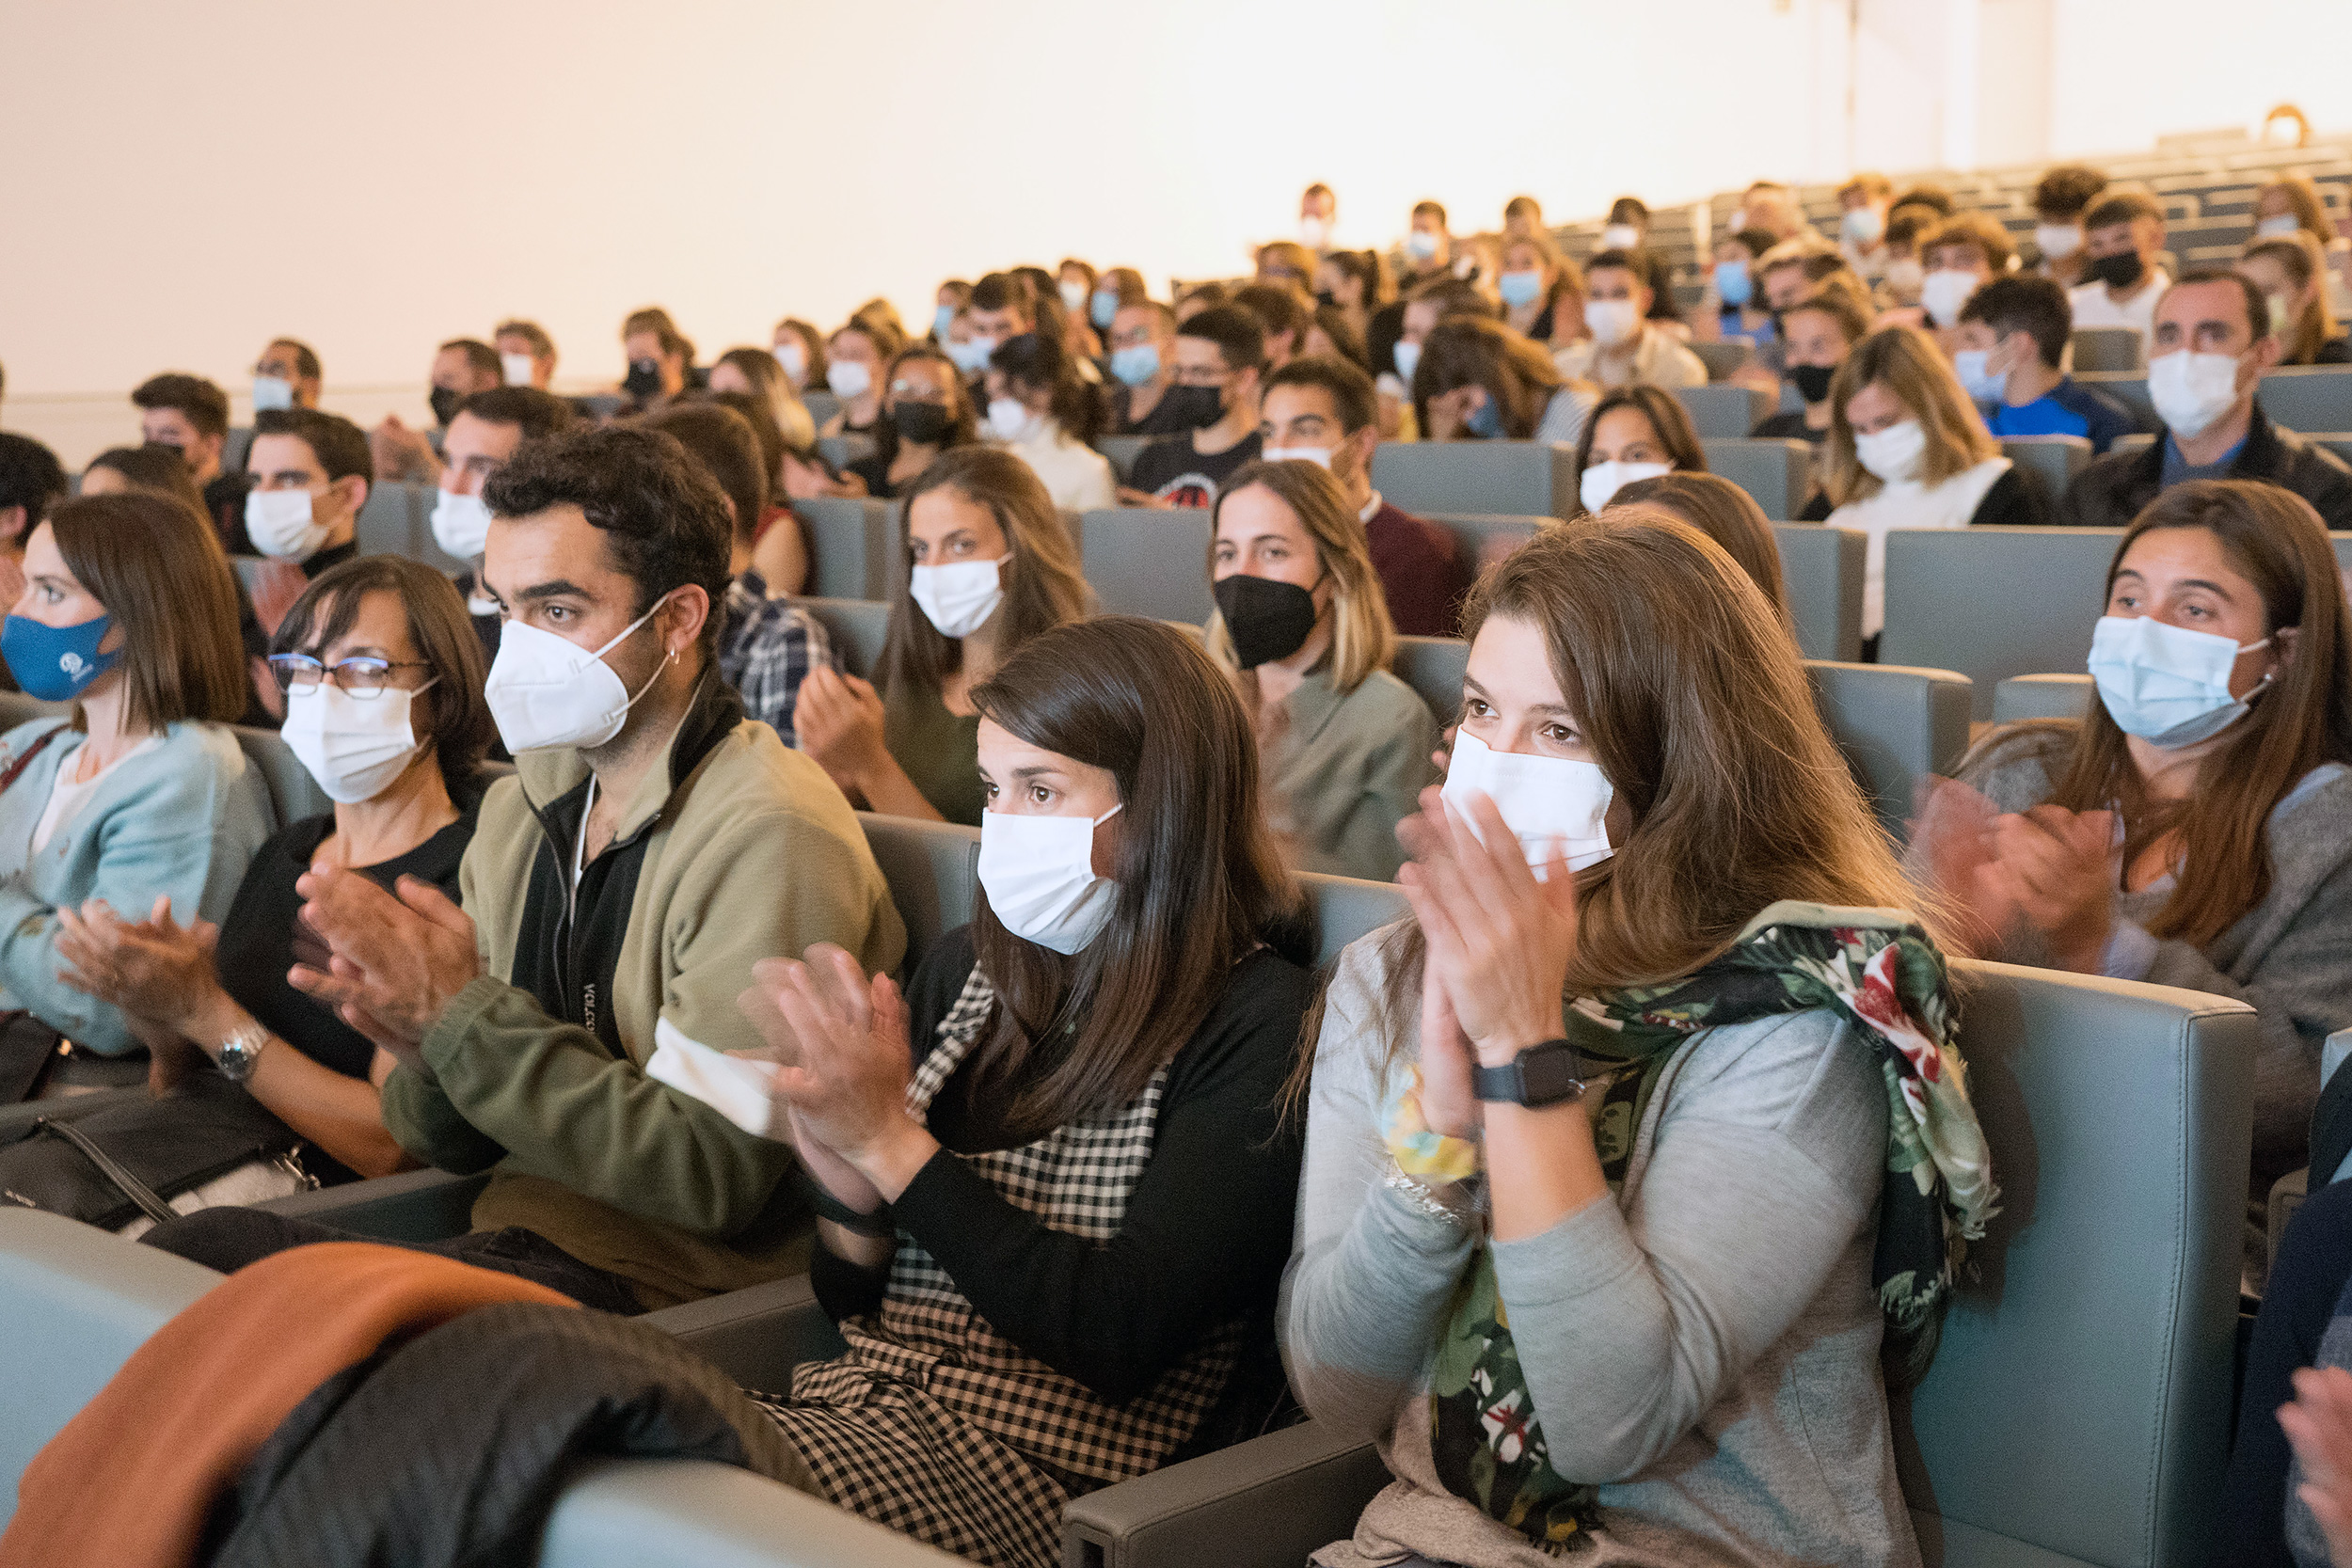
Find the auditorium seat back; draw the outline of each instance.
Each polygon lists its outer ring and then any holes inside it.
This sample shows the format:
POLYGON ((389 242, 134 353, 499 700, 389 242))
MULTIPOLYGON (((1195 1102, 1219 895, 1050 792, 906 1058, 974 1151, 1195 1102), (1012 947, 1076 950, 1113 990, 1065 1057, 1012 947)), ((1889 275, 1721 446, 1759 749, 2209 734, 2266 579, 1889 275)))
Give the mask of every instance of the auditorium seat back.
MULTIPOLYGON (((1706 365, 1710 384, 1723 384, 1730 375, 1755 361, 1755 348, 1749 341, 1736 340, 1711 341, 1692 341, 1686 344, 1706 365)), ((1747 426, 1729 434, 1744 435, 1747 426)))
POLYGON ((359 555, 389 554, 422 560, 426 549, 439 554, 431 537, 430 515, 436 498, 435 486, 393 482, 372 483, 367 499, 357 516, 355 536, 359 555))
POLYGON ((56 717, 70 717, 74 705, 71 703, 54 703, 44 702, 17 691, 0 691, 0 733, 38 719, 56 717))
MULTIPOLYGON (((1772 411, 1773 400, 1771 394, 1746 387, 1730 384, 1715 373, 1710 363, 1710 385, 1676 388, 1676 396, 1683 403, 1697 435, 1702 437, 1746 438, 1756 424, 1772 411)), ((1735 347, 1741 352, 1740 360, 1753 356, 1750 345, 1743 343, 1733 345, 1703 345, 1708 348, 1735 347)))
POLYGON ((886 880, 907 931, 905 971, 909 977, 942 935, 971 921, 977 898, 978 830, 960 825, 862 812, 856 814, 868 846, 886 880))
POLYGON ((1473 579, 1486 565, 1511 553, 1530 539, 1545 525, 1558 520, 1548 515, 1487 515, 1455 513, 1433 515, 1428 519, 1453 535, 1465 580, 1473 579))
POLYGON ((886 639, 890 605, 879 600, 807 597, 793 602, 825 627, 834 651, 848 673, 871 680, 876 676, 886 639))
POLYGON ((2093 454, 2090 442, 2084 437, 2059 435, 2003 438, 2000 442, 2002 452, 2017 467, 2033 474, 2054 504, 2062 499, 2074 475, 2090 464, 2093 454))
POLYGON ((2160 423, 2148 392, 2147 378, 2143 371, 2125 372, 2086 372, 2077 371, 2075 380, 2105 392, 2124 404, 2143 425, 2152 428, 2160 423))
POLYGON ((2352 365, 2280 367, 2266 372, 2260 381, 2257 395, 2261 406, 2273 422, 2298 433, 2332 433, 2352 431, 2352 365))
POLYGON ((792 507, 807 533, 810 564, 807 592, 821 597, 882 600, 889 597, 901 552, 898 506, 873 499, 823 498, 794 501, 792 507))
POLYGON ((2143 368, 2141 333, 2133 326, 2087 326, 2074 329, 2071 336, 2072 368, 2074 372, 2137 372, 2143 368))
POLYGON ((854 433, 818 438, 816 444, 818 453, 837 468, 845 468, 850 465, 874 455, 877 450, 875 438, 869 434, 854 433))
POLYGON ((1972 683, 1964 676, 1944 670, 1807 660, 1805 667, 1821 718, 1886 830, 1899 839, 1912 814, 1914 785, 1924 774, 1948 774, 1968 744, 1972 683))
POLYGON ((1138 453, 1154 437, 1139 435, 1100 436, 1092 444, 1110 463, 1119 481, 1124 483, 1138 453))
POLYGON ((2042 673, 2005 678, 1995 689, 1991 717, 1995 723, 2042 719, 2083 719, 2094 692, 2090 675, 2079 673, 2042 673))
POLYGON ((1205 622, 1215 607, 1209 591, 1208 554, 1213 531, 1210 511, 1200 508, 1116 508, 1086 512, 1079 520, 1079 543, 1088 581, 1095 591, 1102 611, 1199 624, 1205 622))
POLYGON ((1441 728, 1455 723, 1462 705, 1464 676, 1470 644, 1464 639, 1400 636, 1390 670, 1422 697, 1441 728))
POLYGON ((1811 469, 1812 447, 1801 439, 1706 438, 1702 442, 1708 470, 1732 482, 1754 498, 1771 521, 1791 520, 1803 510, 1812 489, 1811 469))
POLYGON ((332 812, 334 803, 277 731, 238 725, 231 728, 241 749, 266 783, 278 825, 282 827, 308 817, 332 812))
POLYGON ((1382 442, 1374 449, 1371 483, 1388 500, 1406 512, 1432 516, 1446 515, 1568 517, 1575 509, 1577 491, 1574 448, 1542 441, 1499 440, 1382 442))
POLYGON ((1773 531, 1782 567, 1785 593, 1799 650, 1807 659, 1832 659, 1850 662, 1859 659, 1867 538, 1861 531, 1804 523, 1774 523, 1773 531))
POLYGON ((1961 1045, 2002 1198, 1986 1241, 1973 1245, 1931 1370, 1916 1390, 1893 1397, 1899 1466, 1927 1561, 1947 1568, 2080 1564, 2117 1568, 2181 1568, 2202 1561, 2227 1462, 2256 1033, 2253 1009, 2219 996, 2004 965, 1961 961, 1961 1045))
POLYGON ((1883 662, 1958 671, 1975 682, 1976 718, 1990 719, 1994 689, 2010 676, 2081 669, 2103 605, 2106 568, 2122 534, 2113 529, 1973 527, 1954 530, 1892 530, 1886 538, 1884 626, 1878 655, 1883 662))
POLYGON ((251 425, 234 425, 227 431, 220 460, 222 471, 233 474, 244 472, 253 435, 251 425))
POLYGON ((840 410, 841 401, 829 390, 819 388, 813 388, 800 393, 801 399, 810 415, 813 424, 820 431, 840 410))

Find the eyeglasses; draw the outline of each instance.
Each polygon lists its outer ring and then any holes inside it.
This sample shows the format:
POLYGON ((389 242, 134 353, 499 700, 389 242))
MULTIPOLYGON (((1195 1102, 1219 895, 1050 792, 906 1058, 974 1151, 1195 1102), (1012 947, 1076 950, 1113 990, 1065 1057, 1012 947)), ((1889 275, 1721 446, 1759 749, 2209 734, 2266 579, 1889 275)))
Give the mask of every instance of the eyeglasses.
POLYGON ((296 654, 278 654, 268 657, 272 672, 281 690, 291 695, 311 692, 325 678, 354 698, 372 699, 391 684, 391 671, 412 668, 431 668, 422 662, 395 662, 371 657, 351 657, 329 667, 310 656, 296 654))

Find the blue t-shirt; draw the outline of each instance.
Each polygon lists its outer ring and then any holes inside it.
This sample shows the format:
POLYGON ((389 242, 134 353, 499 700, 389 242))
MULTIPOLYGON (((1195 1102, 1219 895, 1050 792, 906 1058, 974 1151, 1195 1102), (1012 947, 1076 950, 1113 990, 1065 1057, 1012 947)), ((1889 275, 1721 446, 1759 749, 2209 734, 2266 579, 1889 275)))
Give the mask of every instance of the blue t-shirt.
POLYGON ((2211 465, 2189 465, 2179 449, 2175 439, 2169 432, 2163 438, 2163 451, 2160 474, 2160 488, 2169 488, 2176 484, 2192 481, 2227 479, 2251 436, 2249 432, 2211 465))
POLYGON ((1993 404, 1988 419, 1988 428, 1996 438, 2057 435, 2082 436, 2091 441, 2095 455, 2106 453, 2118 436, 2135 432, 2140 427, 2129 408, 2111 397, 2074 382, 2071 377, 2061 381, 2043 396, 2025 405, 1993 404))

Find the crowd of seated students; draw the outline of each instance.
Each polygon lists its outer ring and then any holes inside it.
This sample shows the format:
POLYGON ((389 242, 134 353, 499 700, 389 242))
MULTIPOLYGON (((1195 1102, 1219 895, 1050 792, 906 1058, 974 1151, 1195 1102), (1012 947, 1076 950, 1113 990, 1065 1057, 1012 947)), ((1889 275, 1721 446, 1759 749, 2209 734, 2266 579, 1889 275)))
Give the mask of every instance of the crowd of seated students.
MULTIPOLYGON (((2240 268, 2162 275, 2162 214, 2144 194, 2058 169, 2036 191, 2038 263, 1940 191, 1852 182, 1833 241, 1769 181, 1748 190, 1691 328, 1630 198, 1581 270, 1519 198, 1496 241, 1459 238, 1434 201, 1414 209, 1399 291, 1378 253, 1330 247, 1337 198, 1311 189, 1301 240, 1261 247, 1255 282, 1162 305, 1130 268, 1016 268, 943 286, 923 341, 875 300, 829 335, 796 318, 706 368, 664 311, 630 315, 619 422, 548 391, 555 346, 527 321, 437 351, 430 432, 324 413, 316 354, 289 339, 263 353, 249 452, 229 464, 226 394, 176 372, 138 388, 143 446, 102 453, 72 499, 45 448, 0 435, 7 666, 27 695, 75 706, 0 736, 0 1089, 8 1099, 114 1082, 142 1054, 167 1117, 197 1084, 239 1090, 276 1141, 142 1240, 227 1271, 343 1233, 247 1205, 283 1190, 422 1165, 492 1175, 465 1234, 429 1249, 627 1316, 805 1270, 850 1348, 744 1406, 782 1435, 775 1478, 977 1560, 1043 1567, 1070 1497, 1257 1431, 1285 1402, 1380 1443, 1395 1481, 1319 1563, 1523 1564, 1590 1540, 1628 1560, 1910 1560, 1879 1351, 1915 1375, 1998 1180, 1957 1072, 1947 956, 1976 955, 2235 996, 2260 1015, 2250 1212, 2308 1150, 2321 1037, 2350 1023, 2342 897, 2352 721, 2344 587, 2322 525, 2352 526, 2352 473, 2262 412, 2263 370, 2343 357, 2304 191, 2278 182, 2240 268), (1890 529, 2068 521, 2120 527, 2083 721, 1998 731, 1930 794, 1900 863, 1814 710, 1767 514, 1708 465, 1678 389, 1708 379, 1686 338, 1749 341, 1746 383, 1799 394, 1755 431, 1818 447, 1813 517, 1869 535, 1864 633, 1876 641, 1890 529), (1372 452, 1396 436, 1573 446, 1576 515, 1489 563, 1378 494, 1372 452), (1210 617, 1199 633, 1095 612, 1067 515, 1114 503, 1207 509, 1210 617), (871 679, 848 673, 798 592, 808 554, 788 501, 824 495, 902 502, 906 553, 871 679), (852 807, 980 829, 974 923, 914 955, 852 807), (1400 881, 1412 915, 1350 947, 1320 993, 1295 871, 1400 881), (2131 411, 2067 373, 2069 334, 2084 324, 2138 326, 2162 428, 2137 451, 2131 411), (373 483, 433 483, 433 538, 466 572, 357 553, 356 520, 373 483), (335 808, 284 824, 226 722, 267 719, 335 808), (1469 639, 1461 705, 1436 713, 1391 671, 1399 632, 1469 639), (2100 456, 2056 498, 1999 451, 2002 437, 2083 436, 2100 456), (822 387, 839 404, 821 434, 867 445, 835 461, 799 393, 822 387), (1901 977, 1889 1000, 1836 982, 1875 962, 1901 977), (1120 485, 1097 437, 1149 436, 1120 485), (936 1359, 988 1369, 966 1381, 908 1374, 936 1359), (248 600, 227 555, 268 557, 248 600)), ((2233 1495, 2286 1530, 2285 1400, 2352 1261, 2318 1227, 2314 1203, 2258 1343, 2233 1495)))

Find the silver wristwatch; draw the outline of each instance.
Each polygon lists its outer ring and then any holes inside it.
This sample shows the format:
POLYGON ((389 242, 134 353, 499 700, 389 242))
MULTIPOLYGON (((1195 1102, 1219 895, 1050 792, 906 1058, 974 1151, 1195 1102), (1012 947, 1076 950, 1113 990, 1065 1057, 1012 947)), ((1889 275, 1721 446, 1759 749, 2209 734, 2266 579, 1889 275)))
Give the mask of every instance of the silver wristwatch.
POLYGON ((234 1031, 222 1043, 216 1056, 217 1067, 223 1077, 232 1084, 244 1084, 254 1074, 260 1055, 269 1039, 268 1034, 257 1025, 248 1024, 234 1031))

